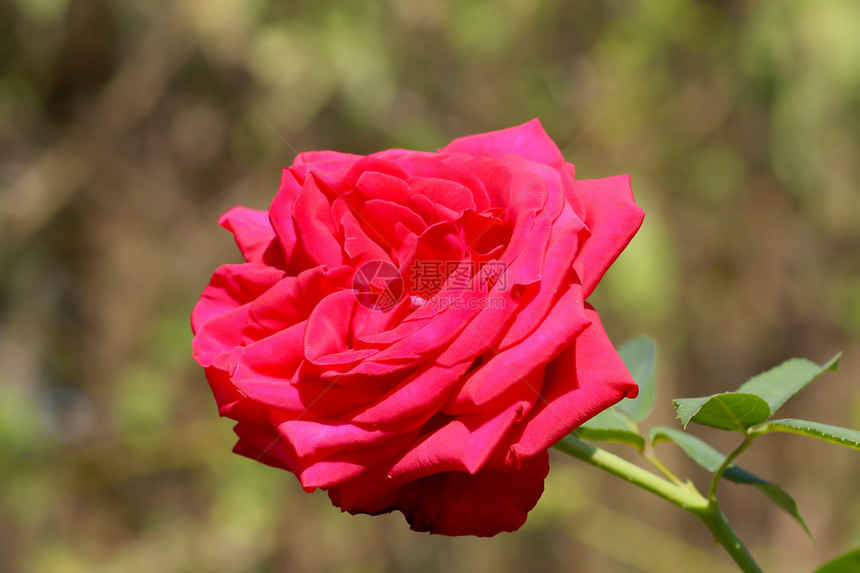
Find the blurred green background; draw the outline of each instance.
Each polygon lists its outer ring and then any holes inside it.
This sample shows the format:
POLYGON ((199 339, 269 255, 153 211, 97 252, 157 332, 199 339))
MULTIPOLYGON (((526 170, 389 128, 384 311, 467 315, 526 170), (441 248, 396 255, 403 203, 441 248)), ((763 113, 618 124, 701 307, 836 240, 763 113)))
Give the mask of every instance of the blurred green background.
MULTIPOLYGON (((546 493, 522 531, 488 540, 447 538, 410 533, 400 514, 376 518, 341 516, 322 493, 304 494, 292 476, 231 454, 231 422, 219 418, 202 371, 191 360, 188 314, 216 265, 240 260, 229 234, 215 226, 218 215, 235 204, 266 208, 296 150, 330 149, 363 154, 390 147, 436 150, 454 137, 506 127, 538 116, 583 179, 631 172, 637 199, 647 212, 644 228, 592 298, 616 344, 641 333, 658 339, 661 353, 656 423, 674 424, 669 398, 732 390, 748 377, 795 354, 821 361, 844 349, 843 369, 822 379, 786 406, 784 414, 860 428, 860 68, 860 4, 854 0, 729 0, 628 0, 565 2, 559 0, 239 1, 0 0, 0 571, 67 572, 719 571, 733 567, 700 524, 680 510, 561 455, 554 456, 546 493)), ((806 571, 860 542, 860 455, 846 449, 788 435, 763 438, 740 462, 753 472, 773 479, 796 497, 817 543, 752 488, 723 486, 726 513, 767 571, 806 571)), ((701 484, 706 476, 663 444, 657 454, 701 484)), ((727 451, 734 442, 716 431, 694 430, 727 451)))

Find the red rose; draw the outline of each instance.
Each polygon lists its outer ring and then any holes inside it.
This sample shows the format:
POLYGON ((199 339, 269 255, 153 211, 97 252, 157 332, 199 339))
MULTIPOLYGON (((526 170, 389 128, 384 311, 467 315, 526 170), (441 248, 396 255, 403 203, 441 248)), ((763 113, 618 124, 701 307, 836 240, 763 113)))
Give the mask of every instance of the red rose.
POLYGON ((434 154, 393 149, 365 157, 325 151, 301 154, 283 174, 281 186, 267 213, 236 206, 221 217, 220 224, 233 233, 246 262, 218 268, 192 313, 194 359, 203 366, 222 415, 236 419, 237 453, 292 471, 308 492, 321 487, 344 512, 376 514, 400 510, 415 530, 452 535, 491 535, 520 528, 541 494, 548 469, 548 448, 579 424, 638 390, 604 332, 595 310, 584 301, 642 223, 643 212, 633 203, 628 176, 575 181, 574 170, 536 120, 515 128, 458 139, 434 154))

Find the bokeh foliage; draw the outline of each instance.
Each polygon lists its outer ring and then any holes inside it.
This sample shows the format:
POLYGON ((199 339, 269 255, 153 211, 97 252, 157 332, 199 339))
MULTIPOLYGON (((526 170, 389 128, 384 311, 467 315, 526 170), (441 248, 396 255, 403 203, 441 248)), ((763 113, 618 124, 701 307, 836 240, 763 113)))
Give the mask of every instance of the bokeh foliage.
MULTIPOLYGON (((265 209, 296 150, 324 149, 366 153, 393 146, 432 150, 461 135, 509 126, 538 116, 584 179, 631 172, 637 199, 647 211, 646 225, 592 299, 616 341, 645 333, 661 342, 663 423, 673 423, 667 397, 719 393, 792 355, 824 359, 844 349, 842 370, 786 408, 786 414, 860 427, 860 146, 860 5, 856 1, 752 0, 623 0, 569 3, 561 0, 211 1, 0 0, 0 571, 570 571, 665 571, 679 551, 700 572, 727 566, 685 517, 599 478, 568 460, 556 459, 545 496, 522 532, 484 541, 409 534, 399 516, 371 518, 341 516, 322 495, 304 495, 291 476, 231 455, 229 422, 218 419, 201 371, 190 361, 188 312, 215 266, 239 257, 216 217, 235 203, 265 209)), ((769 451, 744 464, 764 478, 775 475, 804 508, 816 547, 767 504, 739 491, 740 532, 768 570, 807 570, 860 541, 857 458, 839 448, 816 448, 773 437, 769 451)))

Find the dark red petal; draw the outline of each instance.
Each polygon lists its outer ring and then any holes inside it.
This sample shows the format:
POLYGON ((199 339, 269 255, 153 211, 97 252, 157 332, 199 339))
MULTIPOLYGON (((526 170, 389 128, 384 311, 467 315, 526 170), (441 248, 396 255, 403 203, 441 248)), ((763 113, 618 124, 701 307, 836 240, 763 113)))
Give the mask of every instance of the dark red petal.
MULTIPOLYGON (((397 510, 403 513, 413 530, 452 536, 469 535, 488 537, 504 531, 515 531, 523 525, 529 512, 536 504, 543 492, 545 478, 549 471, 548 454, 544 451, 524 460, 520 469, 497 472, 484 470, 475 474, 453 471, 434 474, 410 483, 382 499, 351 510, 350 513, 384 513, 397 510)), ((338 502, 339 490, 329 493, 334 502, 338 502)))

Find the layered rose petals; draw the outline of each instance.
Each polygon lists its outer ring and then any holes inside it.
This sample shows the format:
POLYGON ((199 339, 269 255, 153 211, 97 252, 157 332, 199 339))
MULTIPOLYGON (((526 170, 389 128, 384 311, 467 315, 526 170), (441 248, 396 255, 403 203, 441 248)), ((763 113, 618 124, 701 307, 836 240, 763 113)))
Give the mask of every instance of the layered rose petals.
POLYGON ((510 129, 458 139, 435 154, 393 149, 366 157, 325 151, 304 153, 283 174, 281 187, 267 212, 235 207, 223 215, 219 223, 233 234, 246 263, 221 266, 213 276, 192 314, 194 359, 204 367, 221 414, 237 420, 235 452, 293 472, 306 490, 326 489, 334 504, 351 513, 403 512, 413 529, 451 535, 490 535, 519 528, 539 498, 548 469, 548 448, 579 424, 637 390, 603 330, 596 312, 584 301, 641 225, 642 212, 633 202, 628 176, 580 182, 537 120, 510 129))

